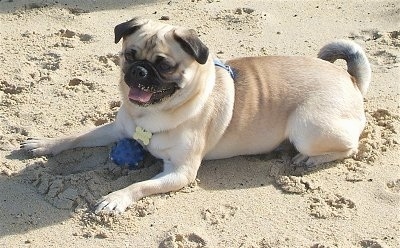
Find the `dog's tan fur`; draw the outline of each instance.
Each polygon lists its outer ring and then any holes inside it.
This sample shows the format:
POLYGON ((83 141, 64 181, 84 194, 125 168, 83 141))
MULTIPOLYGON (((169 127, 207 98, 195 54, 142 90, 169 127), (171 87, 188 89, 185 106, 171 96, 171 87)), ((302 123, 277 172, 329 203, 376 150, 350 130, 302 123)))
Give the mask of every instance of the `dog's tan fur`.
MULTIPOLYGON (((369 83, 371 74, 368 61, 361 48, 354 43, 345 41, 335 42, 327 45, 320 52, 321 59, 304 57, 278 56, 241 58, 225 61, 234 69, 236 76, 234 81, 227 70, 215 66, 211 54, 203 65, 195 60, 200 60, 183 46, 180 37, 195 35, 185 29, 147 20, 135 20, 136 24, 140 23, 140 28, 131 34, 124 36, 122 52, 135 48, 140 59, 154 62, 155 56, 161 55, 179 64, 178 68, 168 76, 179 79, 180 89, 170 97, 160 103, 140 107, 131 102, 128 97, 129 87, 124 81, 124 72, 121 76, 120 87, 122 104, 115 121, 82 134, 56 139, 34 139, 24 142, 23 148, 32 151, 35 155, 54 154, 76 147, 99 146, 106 145, 125 137, 132 137, 135 128, 139 126, 154 134, 147 149, 150 153, 164 161, 164 170, 152 179, 134 184, 103 197, 96 207, 96 211, 122 212, 135 201, 148 195, 177 190, 195 180, 202 159, 217 159, 246 154, 255 154, 268 152, 276 148, 284 140, 289 139, 300 153, 292 160, 296 164, 305 164, 310 166, 348 157, 357 151, 359 136, 365 125, 363 98, 360 89, 365 93, 369 83), (350 74, 344 70, 324 60, 332 61, 342 58, 348 62, 350 74)), ((121 67, 126 62, 121 55, 121 67)), ((189 37, 196 41, 198 37, 189 37)))

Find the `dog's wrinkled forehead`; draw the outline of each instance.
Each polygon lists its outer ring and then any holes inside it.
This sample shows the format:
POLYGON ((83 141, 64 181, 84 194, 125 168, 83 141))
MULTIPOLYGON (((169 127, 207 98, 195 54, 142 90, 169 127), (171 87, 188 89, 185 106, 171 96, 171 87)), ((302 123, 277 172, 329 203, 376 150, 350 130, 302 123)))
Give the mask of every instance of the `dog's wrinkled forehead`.
POLYGON ((167 53, 171 49, 175 49, 179 48, 194 58, 198 63, 203 64, 207 61, 209 53, 208 49, 200 40, 194 30, 177 27, 163 23, 149 20, 137 19, 133 19, 131 20, 117 25, 114 30, 115 36, 115 42, 117 43, 122 39, 124 40, 123 45, 123 50, 128 49, 132 46, 139 48, 143 54, 152 53, 167 53))
MULTIPOLYGON (((173 26, 165 24, 152 21, 135 20, 135 19, 120 27, 122 36, 124 38, 123 49, 126 49, 132 46, 139 48, 147 52, 152 51, 154 52, 155 49, 161 49, 164 44, 166 39, 171 39, 174 28, 173 26)), ((116 42, 121 37, 116 34, 116 42)))

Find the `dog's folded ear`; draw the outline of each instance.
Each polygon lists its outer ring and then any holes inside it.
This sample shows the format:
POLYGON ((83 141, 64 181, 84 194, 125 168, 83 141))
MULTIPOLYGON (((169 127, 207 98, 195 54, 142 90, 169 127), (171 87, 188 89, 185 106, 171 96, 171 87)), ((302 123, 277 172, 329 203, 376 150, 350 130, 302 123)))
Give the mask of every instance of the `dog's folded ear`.
POLYGON ((134 33, 136 31, 143 25, 142 21, 141 23, 138 18, 135 18, 128 21, 117 25, 114 29, 115 39, 115 43, 117 44, 122 38, 134 33))
POLYGON ((209 50, 207 46, 200 40, 195 30, 191 29, 176 29, 173 34, 176 41, 179 43, 183 50, 195 58, 196 61, 201 64, 205 64, 207 61, 209 54, 209 50))

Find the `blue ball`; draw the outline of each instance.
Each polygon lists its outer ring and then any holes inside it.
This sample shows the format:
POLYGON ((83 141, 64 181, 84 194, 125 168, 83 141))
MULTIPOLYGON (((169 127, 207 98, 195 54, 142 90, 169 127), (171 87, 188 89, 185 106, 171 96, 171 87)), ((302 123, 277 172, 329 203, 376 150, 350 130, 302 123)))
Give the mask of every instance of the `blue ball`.
POLYGON ((110 158, 115 164, 119 166, 124 167, 128 166, 129 169, 135 169, 140 161, 142 161, 144 156, 144 150, 142 146, 136 140, 128 138, 126 138, 117 142, 113 148, 111 150, 110 154, 110 158))

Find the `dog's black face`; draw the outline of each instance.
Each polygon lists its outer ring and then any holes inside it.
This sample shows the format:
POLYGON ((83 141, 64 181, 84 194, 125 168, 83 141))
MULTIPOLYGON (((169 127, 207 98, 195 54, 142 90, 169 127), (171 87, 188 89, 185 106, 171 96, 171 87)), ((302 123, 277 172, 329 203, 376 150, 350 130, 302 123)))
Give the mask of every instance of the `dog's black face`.
POLYGON ((165 24, 151 22, 138 19, 134 19, 120 24, 115 27, 115 42, 118 43, 120 39, 124 38, 123 49, 120 57, 124 82, 129 87, 127 96, 130 102, 140 106, 147 106, 160 103, 173 96, 178 91, 185 87, 193 79, 189 78, 194 75, 193 69, 205 63, 208 59, 208 49, 198 38, 196 34, 193 30, 181 29, 165 24))
POLYGON ((154 64, 147 60, 133 60, 134 51, 131 51, 125 54, 125 63, 123 66, 124 80, 130 89, 128 97, 131 102, 141 106, 145 106, 158 103, 171 96, 179 89, 178 84, 170 75, 178 67, 169 63, 164 58, 160 57, 156 60, 154 64))

